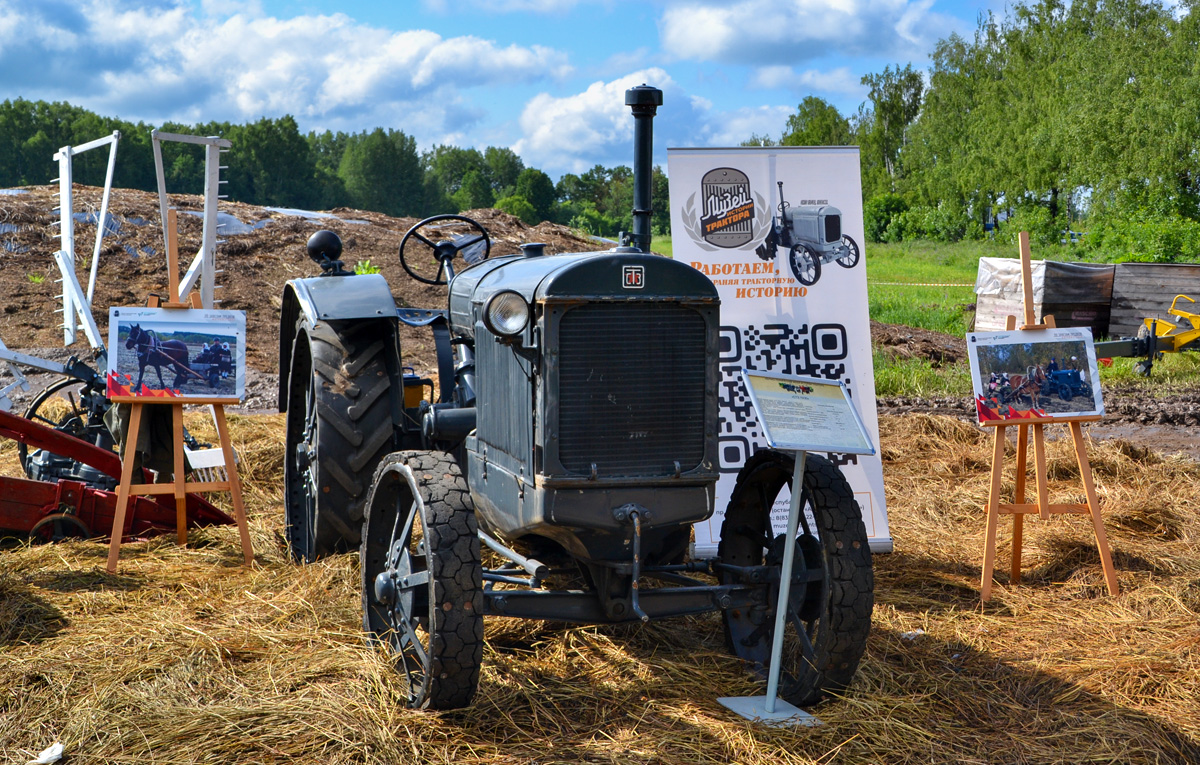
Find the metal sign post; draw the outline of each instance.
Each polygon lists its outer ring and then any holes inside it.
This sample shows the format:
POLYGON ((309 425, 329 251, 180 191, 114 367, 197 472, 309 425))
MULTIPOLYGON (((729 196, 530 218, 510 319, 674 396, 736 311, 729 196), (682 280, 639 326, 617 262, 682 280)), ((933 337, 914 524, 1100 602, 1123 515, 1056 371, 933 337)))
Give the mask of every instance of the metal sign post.
POLYGON ((817 718, 778 697, 787 611, 790 595, 800 514, 805 511, 801 501, 806 460, 808 451, 874 455, 875 449, 859 415, 851 403, 844 384, 822 379, 743 371, 741 376, 768 444, 773 448, 796 454, 786 536, 793 543, 784 545, 767 688, 764 696, 718 698, 720 703, 747 719, 772 726, 813 726, 821 724, 817 718))

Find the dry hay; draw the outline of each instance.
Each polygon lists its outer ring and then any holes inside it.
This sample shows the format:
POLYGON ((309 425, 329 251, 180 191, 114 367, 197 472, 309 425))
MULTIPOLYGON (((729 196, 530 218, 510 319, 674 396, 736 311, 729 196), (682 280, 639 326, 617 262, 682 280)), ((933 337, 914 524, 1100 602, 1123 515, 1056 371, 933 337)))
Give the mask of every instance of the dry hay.
MULTIPOLYGON (((956 420, 918 415, 882 418, 882 444, 895 554, 876 558, 877 607, 867 655, 849 692, 815 709, 824 727, 779 731, 750 725, 718 705, 716 696, 762 693, 760 685, 724 650, 716 616, 634 627, 576 628, 499 619, 488 620, 483 681, 473 708, 440 715, 403 709, 400 677, 361 640, 356 556, 346 554, 304 567, 289 562, 281 545, 282 417, 233 417, 231 423, 247 481, 256 566, 242 568, 233 528, 199 530, 186 550, 166 538, 125 545, 118 575, 104 573, 104 546, 86 542, 4 549, 0 588, 0 760, 19 763, 59 739, 75 762, 244 763, 250 762, 677 763, 1049 763, 1062 762, 1179 763, 1200 761, 1200 549, 1200 466, 1183 459, 1166 459, 1119 442, 1090 447, 1123 593, 1107 598, 1089 524, 1079 517, 1027 522, 1024 582, 1010 587, 1002 570, 992 602, 981 607, 978 594, 990 435, 956 420)), ((1067 442, 1048 445, 1053 497, 1078 501, 1077 470, 1067 442)), ((1000 568, 1006 570, 1009 526, 1002 522, 1000 568)), ((188 421, 204 437, 204 419, 197 414, 188 421)), ((11 448, 0 455, 10 475, 11 448)))

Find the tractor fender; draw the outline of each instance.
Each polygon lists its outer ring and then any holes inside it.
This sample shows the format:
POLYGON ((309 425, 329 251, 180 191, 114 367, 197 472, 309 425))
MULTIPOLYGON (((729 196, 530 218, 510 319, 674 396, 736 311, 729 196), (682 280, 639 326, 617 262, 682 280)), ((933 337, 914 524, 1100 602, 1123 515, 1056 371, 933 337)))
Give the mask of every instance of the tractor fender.
POLYGON ((386 280, 379 273, 347 276, 323 277, 289 280, 285 285, 281 306, 279 352, 279 380, 278 411, 286 411, 286 399, 296 324, 302 314, 313 327, 319 323, 347 320, 387 319, 397 322, 397 308, 386 280))

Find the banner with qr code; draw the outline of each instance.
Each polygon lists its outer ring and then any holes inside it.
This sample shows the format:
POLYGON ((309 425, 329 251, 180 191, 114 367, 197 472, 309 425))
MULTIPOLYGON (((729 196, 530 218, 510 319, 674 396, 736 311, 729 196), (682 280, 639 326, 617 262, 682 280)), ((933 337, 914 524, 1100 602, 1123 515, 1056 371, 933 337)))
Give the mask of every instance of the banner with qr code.
MULTIPOLYGON (((695 525, 697 555, 715 554, 724 513, 737 473, 749 456, 767 445, 740 375, 745 370, 843 381, 874 444, 878 439, 863 243, 863 217, 858 147, 756 147, 727 149, 668 149, 673 256, 710 276, 721 295, 720 365, 721 379, 720 473, 713 519, 695 525)), ((887 520, 881 462, 879 456, 828 454, 840 466, 854 490, 874 552, 891 552, 892 542, 887 520)), ((785 531, 790 498, 786 487, 775 502, 772 517, 777 533, 785 531)))

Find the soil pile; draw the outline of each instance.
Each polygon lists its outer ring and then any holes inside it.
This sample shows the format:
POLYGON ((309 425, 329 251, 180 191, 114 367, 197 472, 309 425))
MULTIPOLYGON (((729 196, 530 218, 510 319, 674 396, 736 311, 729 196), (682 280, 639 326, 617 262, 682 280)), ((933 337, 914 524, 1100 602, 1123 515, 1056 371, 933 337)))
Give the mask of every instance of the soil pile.
MULTIPOLYGON (((219 229, 216 255, 219 308, 246 311, 250 367, 273 374, 278 369, 279 313, 284 285, 288 279, 316 276, 321 271, 306 255, 305 245, 309 235, 323 228, 335 231, 343 240, 345 268, 352 270, 363 260, 381 271, 400 307, 444 308, 446 287, 419 284, 402 271, 397 254, 402 238, 417 220, 346 208, 319 214, 222 201, 218 208, 226 225, 219 229)), ((35 186, 0 195, 0 295, 4 295, 0 318, 0 338, 10 347, 62 347, 60 274, 52 256, 60 247, 57 232, 57 186, 35 186)), ((157 194, 114 188, 110 201, 108 226, 99 259, 93 315, 104 332, 108 306, 144 305, 150 294, 165 295, 167 287, 166 261, 157 194)), ((548 223, 530 227, 512 215, 489 209, 462 213, 480 222, 492 238, 492 256, 517 253, 522 242, 543 242, 548 254, 606 249, 609 245, 583 237, 564 226, 548 223)), ((101 189, 77 185, 74 190, 76 270, 85 291, 101 202, 101 189)), ((179 210, 179 249, 182 268, 186 268, 201 244, 203 197, 172 194, 170 203, 179 210)), ((403 334, 404 363, 424 375, 437 371, 432 337, 424 330, 403 334)), ((430 258, 428 247, 415 246, 416 258, 430 258)), ((81 333, 76 353, 83 355, 89 350, 81 333)))

